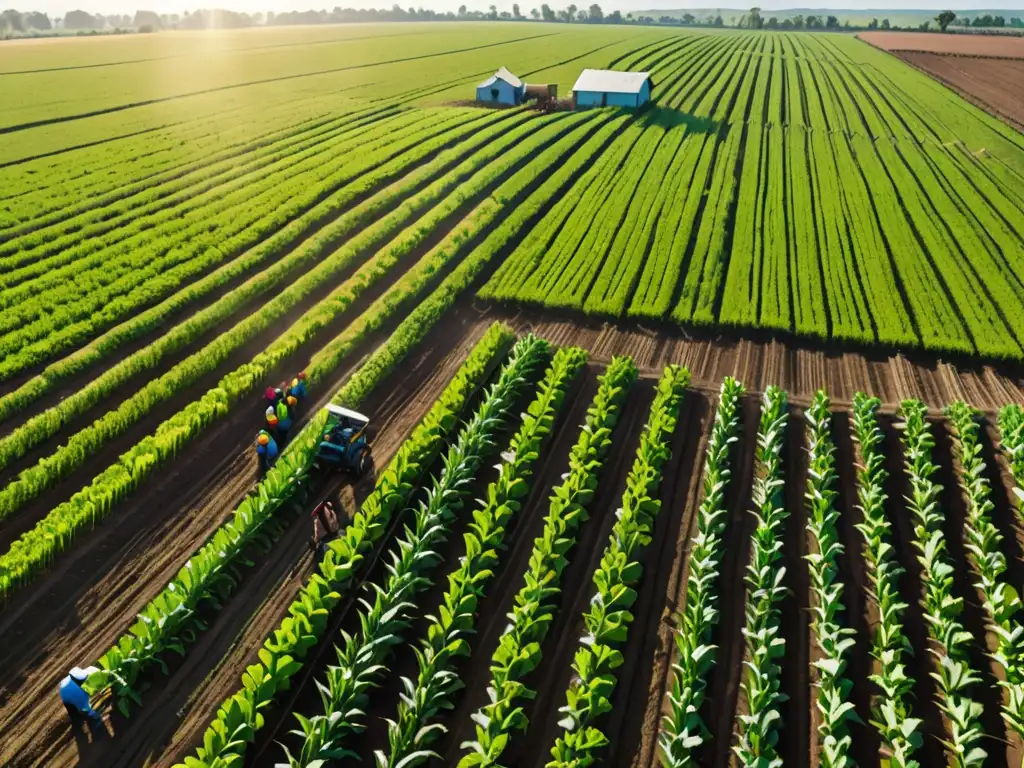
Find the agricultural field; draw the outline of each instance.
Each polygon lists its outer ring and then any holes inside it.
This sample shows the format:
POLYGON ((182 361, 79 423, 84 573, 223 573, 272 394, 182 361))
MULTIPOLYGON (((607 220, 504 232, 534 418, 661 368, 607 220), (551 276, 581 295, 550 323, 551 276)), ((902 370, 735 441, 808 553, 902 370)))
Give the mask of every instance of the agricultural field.
POLYGON ((875 46, 893 53, 908 63, 947 85, 968 100, 1020 129, 1024 126, 1024 96, 1018 86, 1024 79, 1024 38, 994 39, 987 37, 952 35, 913 35, 894 33, 867 33, 859 36, 875 46))
POLYGON ((0 655, 0 766, 312 766, 330 764, 492 766, 1019 765, 1024 757, 1024 658, 1018 590, 1024 581, 1024 135, 898 59, 853 37, 509 23, 369 25, 168 34, 0 45, 0 655), (567 94, 583 67, 652 72, 654 103, 641 111, 466 107, 474 86, 500 66, 567 94), (373 470, 359 477, 325 470, 317 458, 332 402, 368 415, 373 470), (252 443, 264 420, 264 391, 303 370, 310 390, 277 463, 261 474, 252 443), (56 688, 74 665, 98 667, 85 686, 103 715, 100 729, 72 728, 56 688), (327 499, 343 512, 344 529, 319 559, 309 549, 311 511, 327 499))

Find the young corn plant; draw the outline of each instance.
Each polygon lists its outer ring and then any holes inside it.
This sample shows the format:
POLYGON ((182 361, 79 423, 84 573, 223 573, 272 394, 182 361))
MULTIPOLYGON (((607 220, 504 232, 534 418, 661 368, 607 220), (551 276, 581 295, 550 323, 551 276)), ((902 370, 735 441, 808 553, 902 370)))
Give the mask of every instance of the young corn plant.
POLYGON ((922 745, 921 720, 911 716, 911 698, 914 681, 906 675, 904 655, 913 651, 903 630, 903 618, 907 605, 899 599, 898 581, 904 572, 895 555, 891 525, 885 508, 887 497, 883 488, 889 473, 884 468, 885 459, 882 449, 884 437, 876 419, 880 400, 857 392, 854 399, 852 416, 853 436, 857 446, 857 496, 863 520, 857 526, 863 537, 862 550, 871 584, 867 594, 879 611, 879 623, 873 641, 872 654, 879 664, 879 671, 869 677, 882 693, 872 700, 872 724, 879 733, 883 752, 891 768, 921 768, 912 755, 922 745))
POLYGON ((464 686, 455 670, 458 660, 471 652, 466 637, 474 631, 477 605, 499 564, 499 555, 509 526, 529 491, 530 481, 545 441, 551 432, 569 385, 586 364, 588 353, 578 348, 559 349, 538 390, 537 397, 530 405, 499 469, 499 478, 489 485, 485 497, 474 511, 470 530, 465 534, 466 552, 458 567, 448 575, 448 588, 437 616, 431 616, 426 638, 415 652, 418 663, 418 679, 403 678, 404 695, 400 698, 397 719, 388 721, 389 750, 376 750, 375 757, 378 768, 410 768, 438 755, 429 750, 430 743, 445 730, 443 725, 433 722, 441 711, 452 707, 453 696, 464 686))
POLYGON ((472 715, 477 739, 460 744, 466 752, 458 763, 459 768, 475 766, 497 766, 515 731, 525 731, 528 725, 523 703, 536 695, 523 681, 540 663, 542 656, 541 646, 553 620, 560 593, 560 581, 580 525, 587 520, 587 509, 596 494, 599 473, 612 444, 612 435, 630 386, 636 380, 637 368, 628 357, 616 357, 600 379, 600 386, 588 411, 577 442, 570 452, 568 472, 560 485, 554 488, 542 534, 535 540, 521 590, 516 595, 508 626, 491 658, 491 678, 487 690, 490 702, 472 715))
POLYGON ((753 768, 780 768, 783 762, 776 749, 781 718, 779 706, 786 698, 780 691, 780 658, 785 654, 785 641, 780 635, 781 625, 778 605, 788 591, 782 585, 784 578, 782 529, 788 514, 783 501, 782 455, 788 414, 786 393, 771 385, 764 393, 756 453, 756 473, 752 493, 753 514, 756 520, 750 562, 747 568, 746 626, 744 632, 747 642, 748 660, 744 662, 746 670, 742 688, 747 714, 739 715, 740 739, 734 750, 741 765, 753 768))
POLYGON ((953 595, 954 565, 947 550, 943 528, 944 514, 938 502, 942 487, 931 479, 939 467, 932 462, 933 437, 926 418, 927 410, 921 401, 909 400, 902 403, 905 472, 910 484, 910 493, 906 499, 914 524, 914 544, 923 570, 924 592, 922 603, 932 645, 929 650, 934 656, 936 669, 932 674, 938 689, 938 704, 949 723, 949 738, 943 741, 955 768, 972 768, 983 764, 988 754, 978 745, 984 736, 979 720, 983 710, 983 704, 970 698, 971 687, 982 679, 970 666, 968 658, 969 648, 974 638, 963 626, 958 618, 963 609, 963 598, 953 595))
POLYGON ((1002 711, 1002 718, 1012 730, 1024 737, 1024 627, 1020 623, 1021 600, 1016 589, 1006 582, 1007 560, 1000 548, 1002 538, 988 514, 994 509, 990 485, 985 476, 986 465, 981 455, 982 448, 975 410, 961 401, 947 407, 946 412, 954 431, 954 450, 961 463, 960 487, 968 508, 964 531, 969 562, 978 580, 974 586, 983 594, 989 629, 996 637, 997 649, 992 656, 1005 672, 999 683, 1006 693, 1002 711))
POLYGON ((838 557, 844 550, 838 530, 839 512, 835 505, 836 490, 835 446, 830 433, 831 416, 829 398, 820 390, 805 414, 809 429, 808 435, 809 471, 805 496, 808 516, 807 528, 817 550, 806 555, 813 597, 811 630, 822 657, 814 665, 817 705, 821 718, 818 730, 818 758, 823 768, 848 768, 854 764, 848 753, 852 742, 848 722, 857 718, 849 697, 854 683, 845 675, 848 651, 855 645, 854 630, 841 624, 843 584, 838 580, 838 557))
POLYGON ((559 710, 564 716, 559 722, 561 730, 551 751, 552 760, 547 763, 548 768, 593 765, 609 739, 597 725, 598 719, 612 710, 611 697, 617 682, 617 670, 624 662, 622 650, 626 643, 633 616, 630 610, 638 596, 635 588, 641 579, 643 569, 638 553, 652 541, 655 520, 662 505, 657 497, 661 483, 663 467, 671 456, 670 444, 690 374, 685 368, 670 364, 660 378, 648 421, 642 433, 636 458, 626 481, 626 489, 599 566, 593 575, 594 593, 584 617, 585 634, 581 638, 572 667, 574 674, 567 693, 567 703, 559 710))
POLYGON ((732 445, 737 441, 740 423, 740 400, 744 391, 743 385, 731 378, 725 378, 721 388, 720 399, 708 444, 703 474, 703 499, 697 513, 697 532, 690 544, 690 562, 685 605, 677 620, 679 625, 675 638, 679 659, 673 666, 672 689, 666 694, 672 711, 663 718, 659 742, 662 761, 667 768, 681 768, 692 764, 695 752, 709 737, 710 733, 700 714, 706 693, 707 677, 715 663, 717 647, 711 643, 711 635, 720 618, 718 584, 724 548, 723 536, 728 518, 725 497, 731 474, 730 465, 732 445))
POLYGON ((393 647, 403 642, 403 635, 416 608, 415 597, 430 585, 429 575, 440 561, 435 548, 442 543, 468 492, 468 487, 485 459, 494 449, 493 439, 503 425, 517 396, 525 390, 532 372, 548 353, 548 343, 529 335, 516 345, 503 371, 445 456, 443 469, 405 527, 404 534, 391 549, 385 586, 368 583, 360 617, 361 630, 355 635, 342 633, 342 645, 337 648, 338 664, 328 667, 324 684, 317 681, 324 713, 308 718, 296 713, 300 728, 292 732, 303 741, 298 757, 285 750, 287 764, 293 767, 322 765, 322 761, 354 755, 343 746, 347 738, 365 727, 361 720, 368 692, 386 669, 383 664, 393 647))
POLYGON ((1014 491, 1018 505, 1018 514, 1024 520, 1024 410, 1018 405, 1014 404, 1006 406, 1000 410, 998 418, 1000 437, 1000 446, 1010 465, 1011 471, 1015 484, 1014 491))

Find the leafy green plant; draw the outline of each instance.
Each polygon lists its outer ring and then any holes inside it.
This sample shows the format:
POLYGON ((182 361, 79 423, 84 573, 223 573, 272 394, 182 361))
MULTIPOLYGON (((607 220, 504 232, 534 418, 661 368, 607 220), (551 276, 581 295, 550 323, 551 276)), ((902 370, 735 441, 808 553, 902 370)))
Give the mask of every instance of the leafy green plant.
POLYGON ((616 670, 625 661, 622 654, 634 616, 630 610, 637 598, 636 587, 642 577, 643 567, 638 553, 652 541, 655 521, 662 505, 657 496, 661 484, 663 467, 671 456, 670 442, 675 429, 685 389, 691 379, 688 370, 676 365, 669 365, 660 378, 648 420, 642 433, 635 460, 626 481, 626 489, 599 566, 593 575, 594 594, 583 617, 585 633, 580 639, 572 667, 575 674, 567 693, 567 702, 559 711, 565 716, 558 722, 561 730, 551 751, 550 768, 565 766, 585 766, 594 764, 600 751, 610 741, 597 725, 599 718, 612 710, 611 697, 617 682, 616 670))
POLYGON ((831 418, 830 401, 824 391, 818 391, 805 415, 808 426, 809 469, 806 494, 807 529, 816 550, 805 555, 810 577, 810 588, 813 596, 811 630, 822 657, 814 663, 814 685, 817 689, 816 705, 820 714, 817 749, 820 764, 826 768, 851 768, 854 764, 849 752, 852 742, 848 722, 857 721, 854 704, 849 700, 853 682, 846 675, 849 651, 855 644, 854 631, 840 620, 846 607, 842 604, 843 584, 838 579, 838 558, 844 550, 838 528, 839 512, 835 504, 836 492, 835 446, 830 433, 831 418))
POLYGON ((857 526, 863 537, 863 553, 871 586, 867 594, 875 602, 879 616, 879 623, 873 639, 872 653, 880 669, 870 677, 881 693, 872 699, 872 724, 878 732, 892 768, 919 768, 920 763, 911 756, 922 746, 921 719, 911 717, 911 698, 914 681, 906 675, 904 655, 913 651, 903 630, 903 618, 907 605, 899 597, 899 578, 905 572, 896 559, 891 523, 887 514, 884 486, 889 474, 884 467, 885 457, 882 451, 884 437, 877 420, 878 400, 856 392, 851 416, 853 436, 857 446, 857 496, 863 519, 857 526))
POLYGON ((741 765, 753 768, 780 768, 782 761, 776 750, 781 722, 779 706, 786 698, 780 690, 780 660, 785 654, 785 640, 780 636, 781 624, 778 605, 788 592, 782 583, 784 577, 782 528, 789 513, 785 508, 783 496, 782 457, 788 413, 786 393, 771 385, 764 393, 757 444, 755 477, 752 494, 753 509, 756 525, 752 538, 750 562, 747 567, 746 627, 747 655, 744 678, 741 687, 746 713, 738 716, 740 732, 739 742, 733 749, 741 765))
POLYGON ((728 376, 722 383, 719 402, 708 443, 703 475, 703 498, 697 513, 697 532, 690 544, 685 604, 677 619, 676 642, 678 659, 672 668, 672 688, 665 694, 672 711, 663 717, 659 743, 662 761, 668 768, 681 768, 692 763, 695 751, 707 740, 709 732, 700 714, 706 694, 707 677, 715 662, 717 648, 711 642, 711 635, 720 618, 718 584, 724 548, 723 536, 729 514, 725 506, 725 496, 731 476, 731 448, 738 438, 741 398, 744 392, 743 385, 728 376))
POLYGON ((953 594, 954 564, 948 552, 942 527, 944 516, 939 500, 942 487, 931 479, 939 467, 931 461, 934 441, 927 419, 927 409, 921 401, 907 400, 901 404, 905 471, 911 488, 906 500, 914 522, 914 545, 922 570, 924 589, 922 604, 932 644, 928 650, 934 656, 938 704, 949 723, 948 739, 943 742, 956 768, 970 768, 983 765, 988 753, 979 745, 984 736, 979 719, 983 712, 984 706, 970 697, 971 688, 982 680, 969 664, 969 648, 974 639, 971 633, 965 630, 958 618, 963 609, 963 598, 953 594))
MULTIPOLYGON (((503 357, 514 336, 509 327, 494 323, 472 351, 444 392, 379 476, 374 489, 339 539, 330 542, 325 558, 290 607, 289 614, 264 643, 259 652, 260 663, 249 667, 242 677, 242 688, 222 703, 203 737, 203 745, 178 768, 217 768, 241 762, 246 749, 264 723, 262 710, 273 703, 279 693, 288 689, 292 677, 300 670, 303 657, 325 636, 330 612, 341 600, 341 593, 351 586, 362 561, 388 529, 393 516, 404 508, 419 482, 454 432, 461 414, 498 359, 503 357)), ((385 367, 372 365, 373 358, 336 398, 345 402, 357 402, 370 385, 361 378, 375 379, 385 367)), ((291 443, 287 452, 312 458, 315 454, 313 426, 307 441, 291 443)))
POLYGON ((989 630, 995 635, 997 648, 992 657, 1003 669, 1004 675, 998 682, 1006 694, 1002 709, 1003 719, 1012 730, 1024 737, 1024 628, 1019 621, 1022 606, 1018 591, 1006 580, 1007 560, 1000 547, 1002 539, 989 514, 994 509, 990 484, 985 475, 986 465, 981 455, 980 429, 976 420, 977 412, 963 402, 956 402, 946 409, 954 434, 954 451, 960 462, 960 487, 966 503, 967 513, 964 528, 965 545, 969 561, 977 579, 975 586, 983 595, 989 630))
POLYGON ((601 377, 599 388, 588 410, 579 438, 570 453, 568 472, 553 490, 542 533, 535 540, 521 589, 515 597, 507 628, 491 658, 491 679, 488 685, 490 703, 472 715, 477 739, 460 745, 466 752, 459 762, 460 768, 475 766, 497 766, 515 731, 526 729, 528 723, 523 704, 535 694, 523 681, 540 663, 543 643, 551 624, 560 592, 560 579, 576 540, 577 529, 587 518, 587 509, 596 494, 599 473, 612 444, 612 434, 628 391, 637 376, 637 370, 631 358, 615 357, 601 377))
POLYGON ((410 768, 436 755, 428 750, 430 743, 445 727, 433 721, 440 711, 451 707, 454 694, 464 686, 454 668, 458 659, 471 653, 466 636, 474 632, 477 604, 499 564, 500 553, 508 528, 529 490, 529 482, 546 438, 551 432, 568 386, 586 363, 587 354, 577 347, 557 351, 534 400, 523 415, 521 426, 503 459, 497 480, 489 485, 482 503, 474 510, 469 532, 465 533, 466 553, 457 568, 448 574, 449 587, 443 597, 439 612, 431 620, 421 648, 416 650, 419 670, 417 680, 403 678, 404 694, 399 702, 397 719, 388 722, 389 750, 374 753, 379 768, 410 768))
POLYGON ((487 391, 483 401, 446 454, 443 469, 404 527, 404 537, 398 538, 389 551, 388 577, 384 586, 367 583, 359 617, 361 628, 357 634, 342 633, 341 644, 336 647, 337 664, 326 667, 325 682, 317 682, 323 713, 308 718, 295 712, 300 728, 292 732, 303 741, 298 756, 285 749, 287 764, 294 768, 351 755, 344 745, 346 738, 365 727, 361 721, 368 692, 383 671, 392 648, 403 642, 403 634, 416 610, 415 596, 430 585, 430 575, 441 562, 436 547, 443 541, 457 513, 465 503, 470 484, 486 457, 494 452, 494 438, 501 429, 516 398, 526 390, 533 371, 548 353, 548 343, 529 335, 517 344, 497 381, 487 391))

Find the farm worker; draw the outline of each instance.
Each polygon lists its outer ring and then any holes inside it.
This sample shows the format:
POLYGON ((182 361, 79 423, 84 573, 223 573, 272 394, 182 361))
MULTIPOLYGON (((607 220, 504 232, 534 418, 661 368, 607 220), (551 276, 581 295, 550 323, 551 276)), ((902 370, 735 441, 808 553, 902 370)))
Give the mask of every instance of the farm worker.
POLYGON ((259 464, 261 472, 265 472, 272 466, 278 455, 278 447, 272 436, 266 430, 262 430, 257 434, 256 446, 256 450, 259 460, 259 464))
POLYGON ((291 384, 291 394, 300 400, 304 399, 307 395, 306 374, 304 371, 298 374, 291 384))
POLYGON ((298 402, 297 398, 293 395, 289 395, 285 401, 291 418, 294 419, 296 415, 297 411, 298 402))
POLYGON ((318 561, 323 559, 326 553, 326 544, 337 536, 339 525, 337 515, 331 502, 325 501, 313 509, 312 515, 314 530, 312 541, 312 547, 316 553, 318 561))
POLYGON ((276 410, 278 438, 283 442, 286 438, 292 424, 292 418, 286 402, 283 400, 277 402, 276 410))
POLYGON ((271 405, 266 409, 265 416, 268 430, 277 431, 279 428, 279 419, 277 415, 276 406, 271 405))
POLYGON ((73 724, 77 725, 83 716, 87 718, 92 728, 101 725, 101 718, 98 712, 91 707, 89 696, 82 687, 90 675, 98 671, 97 667, 88 667, 84 669, 75 666, 59 684, 59 695, 71 719, 73 724))
POLYGON ((265 391, 264 397, 267 402, 272 405, 276 403, 276 392, 277 390, 273 387, 267 387, 265 391))

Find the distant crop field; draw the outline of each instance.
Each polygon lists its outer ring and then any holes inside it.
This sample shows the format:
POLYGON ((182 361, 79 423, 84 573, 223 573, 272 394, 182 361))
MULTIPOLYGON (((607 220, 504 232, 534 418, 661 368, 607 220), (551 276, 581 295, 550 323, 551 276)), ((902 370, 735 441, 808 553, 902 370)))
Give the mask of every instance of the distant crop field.
POLYGON ((1024 135, 898 58, 847 35, 498 22, 355 25, 0 43, 0 670, 0 765, 90 768, 323 765, 353 754, 379 766, 778 765, 1020 766, 1024 747, 1024 609, 1014 592, 1024 581, 1024 269, 1024 135), (495 107, 475 103, 476 87, 504 66, 530 86, 557 84, 560 100, 495 107), (642 109, 577 108, 568 93, 584 67, 648 73, 650 78, 593 75, 595 104, 624 97, 615 84, 654 85, 642 109), (72 663, 98 668, 79 682, 97 717, 77 731, 56 691, 72 663))

